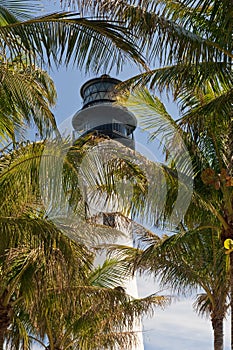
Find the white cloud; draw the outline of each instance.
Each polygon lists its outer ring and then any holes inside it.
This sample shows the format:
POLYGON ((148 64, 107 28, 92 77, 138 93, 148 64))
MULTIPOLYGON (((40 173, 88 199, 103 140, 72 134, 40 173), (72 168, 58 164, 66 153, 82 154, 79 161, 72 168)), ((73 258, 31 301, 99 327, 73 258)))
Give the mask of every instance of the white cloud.
MULTIPOLYGON (((165 350, 169 349, 174 350, 213 350, 213 334, 210 320, 205 318, 198 317, 192 308, 193 299, 187 299, 181 298, 164 309, 157 308, 153 317, 151 318, 146 318, 143 320, 144 332, 144 340, 145 350, 165 350)), ((143 279, 141 277, 138 281, 138 287, 140 296, 144 296, 152 293, 158 292, 159 288, 153 280, 154 279, 148 277, 143 279)), ((230 350, 230 323, 229 321, 225 323, 225 350, 230 350)), ((164 294, 168 294, 168 292, 164 291, 164 294)), ((162 291, 159 295, 163 295, 162 291)))

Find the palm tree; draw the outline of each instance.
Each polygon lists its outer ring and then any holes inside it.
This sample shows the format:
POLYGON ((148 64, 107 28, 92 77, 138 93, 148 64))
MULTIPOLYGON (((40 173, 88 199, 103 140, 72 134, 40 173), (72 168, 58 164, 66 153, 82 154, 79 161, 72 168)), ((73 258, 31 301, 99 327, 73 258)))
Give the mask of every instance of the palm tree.
POLYGON ((155 275, 159 281, 162 287, 169 288, 174 292, 180 294, 192 293, 195 291, 198 293, 193 306, 199 315, 210 317, 214 334, 214 350, 223 350, 223 321, 226 316, 228 306, 229 286, 229 270, 226 263, 227 258, 220 240, 215 232, 207 231, 199 231, 194 229, 193 231, 180 233, 158 240, 158 238, 148 237, 148 247, 140 254, 138 251, 134 264, 139 267, 142 271, 147 271, 155 275))
MULTIPOLYGON (((12 349, 28 345, 33 338, 42 343, 47 335, 50 350, 61 349, 69 349, 75 345, 83 349, 100 348, 104 346, 109 346, 113 348, 118 344, 127 348, 136 340, 133 330, 134 319, 138 317, 152 309, 153 305, 162 305, 166 304, 166 298, 155 296, 134 300, 117 288, 124 278, 127 272, 126 266, 121 262, 112 261, 103 265, 102 269, 93 270, 93 245, 98 236, 103 239, 104 235, 113 235, 114 231, 88 223, 83 216, 83 208, 82 199, 75 193, 75 215, 81 217, 73 222, 69 216, 69 220, 64 221, 64 197, 59 197, 58 189, 63 186, 54 175, 51 180, 53 187, 49 186, 43 201, 40 194, 43 189, 43 178, 41 171, 47 173, 46 182, 50 181, 50 175, 41 164, 43 156, 48 168, 54 168, 54 164, 59 161, 59 152, 63 153, 62 147, 58 148, 55 141, 48 154, 45 151, 45 143, 41 142, 17 148, 6 153, 1 157, 0 190, 3 201, 0 209, 1 237, 1 302, 2 321, 0 333, 2 344, 5 340, 12 349), (52 197, 54 207, 50 206, 50 213, 46 207, 52 197), (59 200, 54 204, 54 198, 59 200), (60 214, 55 218, 56 213, 60 214)), ((71 179, 78 171, 70 164, 65 170, 67 174, 65 179, 71 179)), ((69 150, 69 144, 63 143, 64 150, 69 150)), ((70 163, 68 158, 65 164, 70 163)))
MULTIPOLYGON (((16 234, 22 234, 22 229, 24 232, 24 237, 16 245, 3 250, 1 257, 1 327, 0 334, 1 343, 0 345, 3 350, 3 345, 6 341, 9 348, 15 349, 30 343, 30 334, 36 336, 41 333, 41 326, 32 321, 36 318, 35 311, 35 306, 44 298, 49 294, 63 288, 68 283, 67 281, 74 272, 75 266, 79 266, 79 270, 84 272, 91 263, 89 251, 84 247, 68 240, 55 226, 44 220, 37 219, 36 222, 21 218, 13 224, 10 219, 6 224, 10 231, 11 236, 14 228, 16 234)), ((1 230, 2 237, 5 231, 1 230)))
POLYGON ((37 322, 45 330, 48 337, 49 349, 71 349, 75 347, 82 349, 99 349, 106 347, 116 348, 119 346, 126 348, 131 348, 131 345, 136 341, 133 328, 135 317, 138 317, 152 309, 152 305, 162 306, 166 304, 166 300, 164 297, 152 296, 138 300, 133 300, 130 296, 126 295, 123 289, 119 287, 119 283, 122 283, 122 278, 125 274, 125 269, 119 262, 113 261, 107 261, 103 266, 96 269, 90 269, 86 276, 86 281, 71 281, 69 288, 69 298, 67 301, 67 290, 61 290, 60 293, 50 294, 48 299, 41 299, 38 306, 42 310, 50 310, 44 314, 36 311, 37 322), (58 305, 61 306, 58 313, 58 305), (50 303, 52 298, 53 304, 50 303))
MULTIPOLYGON (((224 241, 228 249, 227 260, 231 260, 231 238, 227 229, 230 225, 228 216, 231 211, 232 186, 231 177, 231 157, 228 155, 231 154, 231 130, 230 119, 219 120, 219 125, 210 124, 211 112, 208 116, 204 114, 202 119, 198 116, 195 108, 191 108, 186 112, 181 120, 174 121, 168 113, 163 105, 157 98, 150 95, 148 91, 140 91, 132 97, 128 107, 145 123, 145 127, 151 129, 151 137, 152 139, 158 135, 163 139, 166 151, 171 149, 172 144, 174 148, 181 137, 183 143, 187 148, 191 157, 191 163, 195 172, 194 185, 194 190, 189 207, 186 208, 186 213, 178 226, 173 228, 178 232, 189 231, 180 237, 180 241, 185 240, 190 230, 192 233, 190 244, 192 248, 192 241, 195 234, 201 239, 201 233, 205 238, 206 230, 212 230, 216 236, 216 241, 220 238, 219 245, 220 257, 224 241)), ((168 186, 167 197, 166 203, 159 214, 159 219, 155 214, 153 223, 157 225, 162 225, 168 229, 171 221, 171 215, 177 196, 179 186, 186 186, 187 178, 176 175, 178 167, 187 173, 190 163, 186 153, 185 157, 175 157, 176 155, 168 153, 167 163, 161 166, 164 172, 168 186), (184 181, 183 185, 180 181, 184 181)), ((193 92, 193 98, 190 100, 189 105, 195 104, 198 105, 200 96, 195 96, 193 92)), ((221 304, 222 314, 221 319, 225 311, 226 293, 220 292, 225 296, 221 304)), ((202 107, 197 106, 198 111, 203 109, 207 106, 202 101, 202 107)), ((212 291, 217 293, 221 285, 217 289, 212 286, 212 291)), ((182 253, 180 257, 178 248, 177 259, 182 259, 182 253)), ((169 256, 169 245, 165 244, 168 254, 169 256)), ((232 289, 232 280, 230 279, 229 287, 232 289)), ((224 277, 224 268, 221 273, 224 277)), ((231 272, 232 266, 230 261, 230 270, 231 272)), ((172 239, 176 242, 176 236, 172 239)), ((165 270, 163 275, 167 276, 165 270)), ((232 277, 230 272, 228 278, 232 277)), ((183 147, 179 142, 178 146, 183 147)), ((209 242, 207 246, 212 246, 209 242)), ((182 152, 184 155, 185 147, 182 152)))
POLYGON ((0 256, 1 280, 0 296, 1 306, 0 348, 3 349, 3 341, 8 341, 12 348, 18 348, 22 342, 28 343, 28 333, 37 334, 40 330, 39 326, 32 322, 33 311, 30 315, 34 304, 38 304, 41 299, 46 297, 48 293, 69 284, 68 279, 79 271, 79 279, 92 264, 90 250, 81 243, 77 243, 69 239, 66 232, 75 229, 64 225, 62 229, 44 217, 43 206, 39 195, 38 172, 43 145, 39 144, 19 146, 15 150, 11 150, 1 156, 0 175, 0 190, 3 201, 0 208, 1 236, 0 256))

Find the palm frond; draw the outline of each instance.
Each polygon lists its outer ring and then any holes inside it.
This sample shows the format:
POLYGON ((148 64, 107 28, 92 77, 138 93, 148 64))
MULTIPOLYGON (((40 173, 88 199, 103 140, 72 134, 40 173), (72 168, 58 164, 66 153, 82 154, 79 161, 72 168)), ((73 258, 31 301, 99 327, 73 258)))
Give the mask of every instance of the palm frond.
POLYGON ((67 66, 70 61, 79 68, 85 67, 86 71, 90 69, 97 73, 101 71, 105 72, 110 70, 115 65, 119 71, 126 60, 133 60, 138 62, 144 64, 143 58, 133 40, 130 36, 126 28, 120 24, 99 19, 88 19, 82 18, 76 13, 56 13, 46 16, 26 21, 0 27, 0 37, 3 45, 7 47, 10 57, 21 56, 23 52, 30 62, 34 62, 35 58, 38 57, 43 61, 47 61, 50 65, 52 60, 57 64, 64 62, 67 66))
POLYGON ((192 106, 189 110, 181 119, 181 125, 189 125, 190 128, 192 128, 192 124, 193 122, 196 126, 199 125, 198 129, 200 133, 205 130, 203 126, 208 129, 208 124, 213 126, 214 123, 218 124, 221 123, 221 127, 224 128, 224 124, 227 125, 231 120, 231 102, 233 95, 233 89, 231 88, 226 90, 222 90, 218 95, 210 86, 208 90, 204 92, 200 91, 197 91, 198 98, 194 97, 192 99, 189 93, 184 98, 186 101, 183 108, 187 108, 187 106, 192 106), (202 121, 200 120, 202 117, 202 121))
MULTIPOLYGON (((171 196, 174 205, 173 210, 169 211, 168 215, 171 215, 171 222, 178 224, 179 218, 184 207, 188 206, 191 199, 193 188, 193 168, 191 159, 185 141, 186 135, 168 113, 165 107, 157 97, 151 95, 148 90, 139 89, 138 91, 130 96, 126 102, 127 107, 141 122, 142 127, 150 131, 150 137, 152 140, 157 138, 162 146, 165 154, 165 158, 169 166, 158 164, 150 167, 154 173, 154 177, 159 172, 155 172, 156 166, 161 169, 162 172, 158 178, 160 180, 161 194, 165 196, 165 202, 161 203, 162 207, 160 211, 160 218, 162 218, 168 208, 165 203, 169 202, 167 199, 171 196), (171 164, 170 170, 168 169, 171 164)), ((150 198, 151 204, 154 203, 156 205, 156 199, 150 198)))
POLYGON ((174 292, 183 293, 198 291, 201 287, 205 292, 209 301, 214 308, 216 299, 221 298, 223 309, 227 304, 227 300, 229 285, 228 272, 226 268, 226 259, 222 245, 217 235, 203 229, 202 233, 196 230, 163 238, 160 242, 157 241, 146 249, 137 260, 135 268, 147 269, 157 277, 163 287, 170 287, 174 292))
POLYGON ((89 282, 91 285, 108 288, 113 288, 118 286, 124 284, 124 282, 128 277, 128 273, 127 266, 125 266, 123 262, 116 260, 118 259, 112 259, 110 260, 105 260, 103 264, 92 271, 89 277, 89 282))
POLYGON ((0 8, 0 26, 3 26, 8 24, 17 22, 17 20, 15 16, 4 6, 1 5, 0 8))
POLYGON ((35 13, 40 11, 42 9, 42 5, 40 1, 38 0, 22 0, 18 1, 12 0, 2 0, 1 3, 1 10, 3 14, 5 13, 10 15, 9 20, 10 21, 6 20, 8 24, 14 22, 15 20, 13 19, 21 20, 25 20, 31 18, 35 13))
MULTIPOLYGON (((214 58, 218 60, 225 57, 232 57, 231 51, 225 41, 223 45, 219 45, 216 37, 207 35, 207 29, 210 25, 209 19, 202 15, 206 8, 204 6, 203 11, 192 3, 184 2, 176 6, 172 2, 158 1, 151 3, 151 1, 140 1, 140 3, 133 1, 127 2, 125 1, 117 2, 113 8, 111 1, 106 0, 90 1, 87 2, 77 1, 80 9, 92 10, 95 15, 96 12, 104 14, 108 18, 125 21, 133 34, 137 36, 142 48, 147 50, 150 59, 154 61, 155 57, 159 57, 161 61, 167 64, 173 62, 178 62, 184 60, 190 63, 198 63, 200 61, 210 61, 214 58)), ((216 33, 220 26, 212 31, 216 33)), ((227 42, 230 43, 228 35, 227 42)), ((223 23, 223 15, 221 19, 223 23)), ((228 1, 228 9, 229 7, 229 0, 228 1)))
POLYGON ((1 83, 0 88, 1 94, 0 105, 2 125, 0 131, 3 136, 5 135, 13 137, 14 126, 19 133, 23 125, 30 124, 32 120, 33 120, 41 135, 46 135, 49 131, 57 129, 54 116, 49 107, 55 105, 56 93, 54 85, 47 73, 36 67, 30 66, 32 67, 26 66, 16 60, 13 62, 0 63, 0 73, 1 83), (9 120, 9 125, 7 128, 7 120, 9 120))
POLYGON ((232 72, 229 64, 222 62, 200 62, 197 64, 189 64, 182 62, 173 65, 154 69, 141 73, 133 77, 128 79, 119 85, 119 89, 139 89, 139 88, 147 85, 151 89, 157 89, 161 92, 165 91, 172 94, 176 100, 183 95, 185 90, 190 93, 198 87, 203 89, 206 85, 211 83, 216 88, 217 84, 222 87, 223 86, 230 88, 232 87, 232 72))
POLYGON ((199 315, 203 317, 204 316, 206 317, 210 315, 211 313, 211 306, 210 301, 207 295, 203 293, 201 294, 199 294, 195 301, 193 305, 195 311, 198 312, 199 315))

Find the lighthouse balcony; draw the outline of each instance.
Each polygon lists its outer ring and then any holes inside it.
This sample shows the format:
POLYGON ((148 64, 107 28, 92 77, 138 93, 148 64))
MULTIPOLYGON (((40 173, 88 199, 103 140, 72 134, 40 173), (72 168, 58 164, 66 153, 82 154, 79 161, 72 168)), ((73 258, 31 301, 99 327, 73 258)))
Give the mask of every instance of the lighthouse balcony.
POLYGON ((103 135, 108 136, 109 138, 119 142, 132 149, 134 149, 135 145, 134 139, 132 131, 132 127, 119 123, 111 123, 90 127, 90 126, 89 122, 84 129, 79 131, 77 135, 74 135, 74 140, 78 137, 87 135, 93 133, 100 136, 103 135))

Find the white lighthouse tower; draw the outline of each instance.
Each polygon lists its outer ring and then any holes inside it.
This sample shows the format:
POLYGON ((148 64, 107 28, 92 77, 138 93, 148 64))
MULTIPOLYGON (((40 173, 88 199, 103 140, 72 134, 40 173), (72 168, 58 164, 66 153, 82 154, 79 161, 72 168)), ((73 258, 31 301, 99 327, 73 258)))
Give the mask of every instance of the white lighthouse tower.
MULTIPOLYGON (((135 146, 133 133, 137 125, 136 117, 126 108, 115 103, 116 99, 116 93, 115 89, 116 85, 120 83, 120 80, 113 78, 108 75, 102 75, 101 77, 92 79, 86 82, 81 88, 80 93, 83 100, 83 105, 82 109, 75 113, 72 120, 72 124, 74 129, 73 136, 76 139, 92 133, 96 135, 103 135, 112 140, 119 141, 118 146, 127 147, 133 150, 135 146)), ((124 234, 124 238, 117 240, 117 244, 132 245, 133 239, 130 219, 125 217, 121 213, 115 214, 113 209, 109 212, 109 208, 104 210, 101 202, 99 208, 98 215, 93 210, 93 215, 97 223, 116 228, 124 234)), ((136 278, 130 278, 124 286, 126 292, 134 297, 138 297, 136 278)), ((132 350, 144 350, 143 344, 142 329, 140 322, 135 327, 135 332, 137 332, 137 344, 132 350)))

